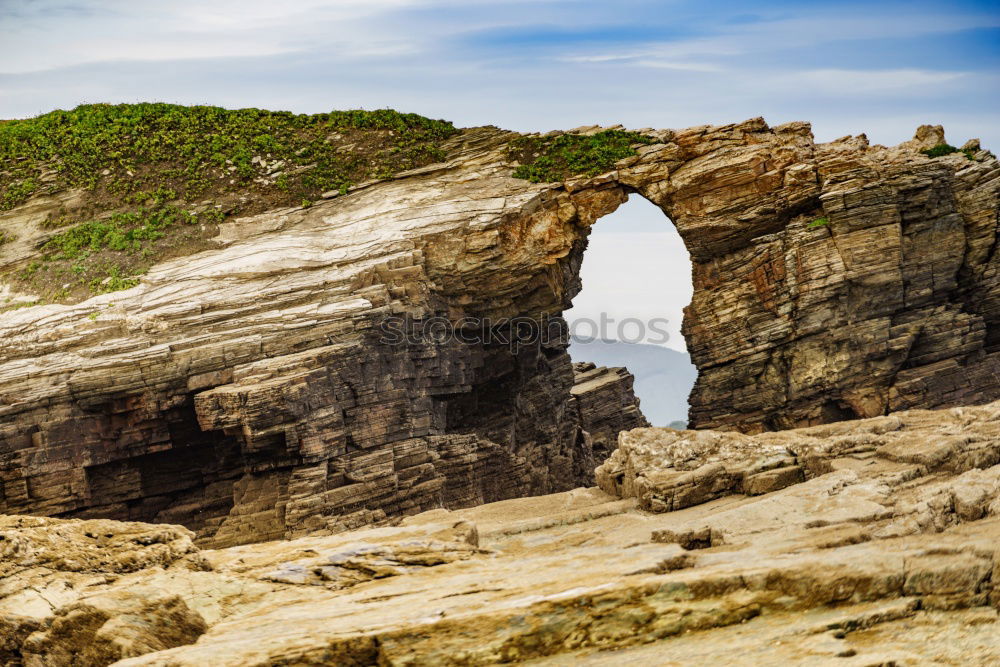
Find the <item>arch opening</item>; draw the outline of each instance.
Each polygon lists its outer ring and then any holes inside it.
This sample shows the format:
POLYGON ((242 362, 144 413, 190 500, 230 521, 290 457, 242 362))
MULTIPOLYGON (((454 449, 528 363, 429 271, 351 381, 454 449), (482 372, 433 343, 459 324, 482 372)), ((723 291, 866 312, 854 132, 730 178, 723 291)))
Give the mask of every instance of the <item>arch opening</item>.
POLYGON ((637 193, 632 193, 624 204, 595 224, 589 237, 580 272, 583 289, 573 300, 573 307, 564 313, 571 332, 570 355, 574 362, 593 362, 599 366, 626 367, 635 377, 634 390, 639 399, 642 412, 653 426, 685 427, 688 421, 688 400, 697 377, 697 370, 689 358, 681 329, 683 310, 692 299, 692 266, 690 256, 674 225, 657 206, 637 193))

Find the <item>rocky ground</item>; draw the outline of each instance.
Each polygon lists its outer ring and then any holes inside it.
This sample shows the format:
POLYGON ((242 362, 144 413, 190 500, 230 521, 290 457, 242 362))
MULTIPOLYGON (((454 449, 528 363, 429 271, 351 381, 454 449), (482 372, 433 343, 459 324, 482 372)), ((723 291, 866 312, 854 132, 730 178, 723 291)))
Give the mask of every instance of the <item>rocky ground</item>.
POLYGON ((514 661, 540 665, 672 664, 993 665, 1000 661, 1000 402, 980 407, 898 413, 885 417, 754 436, 729 433, 636 429, 622 435, 620 447, 597 472, 601 487, 506 501, 455 511, 438 509, 402 519, 398 525, 212 550, 198 550, 189 531, 177 526, 11 516, 0 519, 0 659, 11 665, 258 665, 291 664, 472 665, 514 661))

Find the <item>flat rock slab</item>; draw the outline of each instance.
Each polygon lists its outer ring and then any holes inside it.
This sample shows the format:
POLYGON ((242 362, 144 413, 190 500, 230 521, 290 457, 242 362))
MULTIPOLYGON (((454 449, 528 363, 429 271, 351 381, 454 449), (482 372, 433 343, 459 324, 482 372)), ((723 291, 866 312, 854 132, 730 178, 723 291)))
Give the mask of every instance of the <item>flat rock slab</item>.
POLYGON ((1000 464, 958 472, 870 457, 884 436, 966 424, 968 446, 988 449, 999 406, 900 414, 891 423, 883 419, 751 437, 719 433, 713 446, 689 451, 682 465, 701 467, 702 459, 747 452, 755 441, 770 453, 780 437, 795 457, 809 457, 809 479, 759 496, 732 492, 671 512, 648 511, 634 498, 620 499, 593 487, 458 510, 437 509, 403 519, 397 525, 209 550, 193 547, 190 532, 175 527, 6 516, 1 523, 9 566, 0 591, 0 625, 5 633, 3 660, 56 664, 107 664, 113 656, 122 665, 384 664, 391 665, 474 665, 532 661, 542 664, 693 664, 717 659, 745 665, 784 661, 794 664, 918 664, 928 656, 945 664, 990 665, 997 657, 1000 554, 1000 464), (108 636, 130 638, 109 646, 108 636), (740 447, 719 445, 737 437, 740 447), (29 605, 24 591, 38 592, 29 605))

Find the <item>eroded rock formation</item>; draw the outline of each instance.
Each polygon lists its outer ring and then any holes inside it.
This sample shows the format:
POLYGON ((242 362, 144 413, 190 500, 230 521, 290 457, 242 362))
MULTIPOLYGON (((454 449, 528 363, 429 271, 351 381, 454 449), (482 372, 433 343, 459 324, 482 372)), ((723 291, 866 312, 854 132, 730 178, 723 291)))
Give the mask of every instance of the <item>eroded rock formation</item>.
POLYGON ((623 474, 610 488, 631 497, 620 499, 592 488, 506 501, 455 511, 438 509, 402 520, 401 525, 214 550, 197 550, 192 533, 180 527, 27 517, 0 517, 0 659, 16 663, 101 665, 123 657, 122 665, 369 664, 392 665, 483 665, 536 659, 544 665, 611 664, 928 664, 992 665, 1000 661, 1000 550, 1000 403, 974 408, 904 412, 885 417, 764 435, 641 429, 631 432, 599 478, 623 474), (761 475, 788 468, 794 458, 800 481, 760 483, 761 475), (684 474, 711 484, 682 486, 684 474))
POLYGON ((592 442, 583 449, 593 451, 596 464, 603 462, 617 447, 619 432, 650 425, 639 410, 638 402, 633 391, 633 379, 627 369, 599 367, 592 363, 581 362, 574 364, 575 384, 571 391, 577 409, 582 430, 592 442))
MULTIPOLYGON (((693 258, 695 297, 685 316, 684 333, 700 375, 690 402, 692 426, 758 431, 880 415, 895 409, 983 402, 1000 396, 1000 260, 997 256, 998 162, 983 150, 931 159, 917 150, 944 140, 933 127, 899 148, 871 147, 862 136, 817 145, 804 122, 770 128, 759 119, 726 126, 644 132, 655 141, 605 175, 537 185, 513 177, 507 145, 514 135, 492 128, 466 129, 443 144, 449 161, 360 186, 305 208, 289 208, 222 222, 215 248, 153 267, 137 287, 70 305, 41 305, 0 313, 0 511, 182 523, 219 545, 342 529, 396 515, 563 490, 591 482, 595 454, 584 434, 565 337, 555 335, 542 344, 513 346, 503 318, 557 316, 580 289, 579 269, 591 225, 636 192, 659 205, 677 226, 693 258), (438 318, 457 326, 466 340, 410 336, 438 318)), ((73 193, 37 198, 1 215, 19 232, 4 265, 13 267, 45 234, 41 222, 73 193)))
MULTIPOLYGON (((1000 502, 992 504, 1000 485, 1000 404, 939 411, 906 411, 878 418, 748 436, 739 433, 641 428, 621 434, 617 450, 595 471, 599 487, 613 496, 637 498, 639 508, 654 512, 676 511, 736 493, 754 496, 776 491, 810 479, 816 488, 835 483, 855 484, 857 480, 879 479, 879 488, 871 487, 874 499, 892 496, 896 502, 905 497, 920 506, 919 511, 908 505, 906 520, 885 527, 892 534, 907 534, 931 527, 938 530, 958 522, 976 520, 988 514, 1000 512, 1000 502), (912 479, 955 475, 958 479, 930 486, 914 496, 906 486, 912 479), (907 491, 894 493, 895 488, 902 485, 907 491)), ((734 528, 754 530, 760 527, 752 522, 734 528)), ((809 512, 803 511, 802 518, 811 521, 809 512)), ((799 487, 803 493, 809 482, 799 487)))

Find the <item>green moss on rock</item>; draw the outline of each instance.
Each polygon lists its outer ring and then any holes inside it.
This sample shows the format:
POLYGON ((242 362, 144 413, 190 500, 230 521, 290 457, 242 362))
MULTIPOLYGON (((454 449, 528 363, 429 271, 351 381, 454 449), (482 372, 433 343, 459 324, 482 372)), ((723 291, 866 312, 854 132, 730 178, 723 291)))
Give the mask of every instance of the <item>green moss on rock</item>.
POLYGON ((251 109, 228 110, 218 107, 144 103, 84 105, 69 111, 58 110, 32 119, 0 121, 0 211, 12 209, 32 197, 76 188, 84 191, 74 208, 53 214, 43 227, 66 228, 42 247, 39 258, 17 273, 25 287, 53 299, 50 285, 74 283, 69 292, 106 291, 109 284, 121 288, 132 285, 135 276, 157 261, 205 248, 222 218, 315 201, 326 191, 346 192, 352 184, 376 178, 388 178, 401 171, 444 160, 443 142, 459 131, 449 122, 390 110, 355 110, 306 115, 251 109))
POLYGON ((516 139, 508 145, 509 158, 520 163, 513 173, 514 177, 528 180, 535 183, 561 181, 574 176, 595 176, 611 170, 618 161, 636 154, 636 145, 651 144, 657 140, 638 133, 618 130, 608 130, 589 135, 563 134, 554 137, 538 136, 527 136, 516 139))
POLYGON ((962 152, 968 160, 975 160, 975 151, 968 149, 960 149, 949 144, 943 143, 944 144, 939 144, 931 148, 923 149, 919 152, 932 158, 940 157, 958 152, 962 152))

